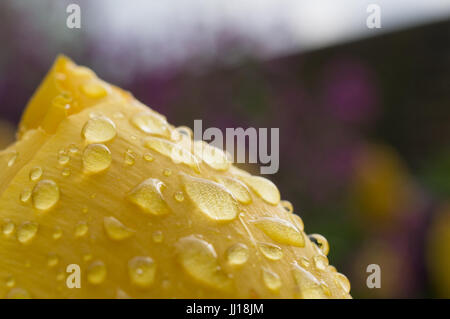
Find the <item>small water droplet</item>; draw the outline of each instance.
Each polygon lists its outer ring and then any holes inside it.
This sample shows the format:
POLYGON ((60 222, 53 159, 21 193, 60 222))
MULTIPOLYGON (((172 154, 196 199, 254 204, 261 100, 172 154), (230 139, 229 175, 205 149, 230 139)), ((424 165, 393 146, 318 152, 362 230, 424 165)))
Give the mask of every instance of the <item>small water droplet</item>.
POLYGON ((72 143, 72 144, 69 145, 68 149, 70 153, 74 155, 78 153, 79 150, 77 145, 76 145, 72 143))
POLYGON ((8 276, 6 279, 5 283, 6 287, 11 288, 15 286, 16 282, 14 277, 12 276, 8 276))
POLYGON ((186 273, 195 280, 207 286, 221 290, 229 290, 232 284, 231 280, 223 271, 219 265, 214 247, 209 243, 192 235, 180 239, 176 244, 178 256, 178 260, 186 273))
POLYGON ((131 166, 135 164, 135 162, 136 154, 131 150, 129 149, 125 152, 124 157, 124 161, 125 165, 131 166))
POLYGON ((267 258, 271 260, 278 260, 282 258, 283 257, 283 253, 282 249, 278 246, 272 244, 264 243, 260 243, 258 246, 263 255, 267 258))
POLYGON ((150 178, 144 181, 131 190, 127 195, 127 199, 141 208, 145 212, 154 215, 162 215, 170 213, 170 209, 164 199, 162 193, 165 188, 165 184, 159 180, 150 178))
POLYGON ((22 244, 27 244, 31 242, 35 237, 38 230, 39 226, 37 223, 33 222, 24 222, 24 223, 20 225, 17 231, 17 240, 22 244))
POLYGON ((91 260, 92 260, 93 257, 92 254, 87 254, 83 255, 83 261, 87 262, 91 260))
POLYGON ((171 170, 166 168, 166 169, 163 170, 163 175, 167 177, 171 176, 172 172, 171 170))
POLYGON ((234 245, 227 249, 226 254, 226 256, 228 264, 235 266, 240 265, 242 265, 246 263, 249 257, 248 248, 245 244, 239 243, 234 245))
POLYGON ((329 252, 329 244, 326 238, 323 236, 319 234, 310 234, 308 237, 320 250, 325 256, 327 256, 329 252))
POLYGON ((68 164, 70 160, 70 156, 68 155, 66 151, 63 151, 58 154, 58 162, 60 165, 64 165, 68 164))
POLYGON ((55 240, 57 240, 61 238, 63 233, 62 229, 60 227, 56 227, 52 235, 52 238, 55 240))
POLYGON ((125 226, 124 224, 114 217, 110 216, 111 217, 105 217, 104 220, 104 228, 107 235, 110 239, 115 240, 122 240, 126 239, 130 237, 134 234, 134 230, 131 229, 125 226))
POLYGON ((31 190, 30 188, 26 188, 21 192, 20 197, 21 202, 25 203, 28 202, 31 197, 31 190))
POLYGON ((34 207, 39 210, 48 210, 55 206, 58 201, 60 197, 60 193, 58 185, 52 180, 40 180, 34 187, 32 193, 32 199, 34 207))
POLYGON ((35 167, 30 170, 29 177, 31 181, 36 181, 40 179, 43 173, 43 172, 42 168, 38 167, 35 167))
POLYGON ((336 273, 335 276, 335 280, 336 284, 344 290, 344 292, 348 294, 350 292, 351 288, 350 282, 346 276, 340 273, 336 273))
POLYGON ((15 228, 15 224, 11 221, 7 219, 3 225, 2 230, 4 236, 9 237, 14 234, 15 228))
POLYGON ((183 202, 184 200, 184 195, 182 191, 178 191, 174 193, 174 199, 179 202, 183 202))
POLYGON ((128 270, 131 283, 139 287, 144 287, 142 288, 148 287, 152 285, 154 281, 156 272, 156 264, 153 259, 147 256, 138 256, 131 259, 128 263, 128 270))
POLYGON ((97 285, 103 283, 106 278, 107 274, 107 270, 105 264, 101 261, 96 261, 92 263, 91 263, 87 270, 87 276, 88 282, 94 285, 97 285))
POLYGON ((267 269, 263 269, 263 281, 267 288, 275 292, 279 290, 281 288, 282 284, 280 277, 275 273, 267 269))
POLYGON ((217 221, 230 221, 236 218, 238 211, 238 205, 236 201, 228 191, 221 185, 205 179, 195 178, 190 176, 184 175, 183 178, 186 193, 202 213, 206 215, 207 217, 217 221))
POLYGON ((279 218, 273 217, 263 217, 253 222, 260 229, 268 236, 272 239, 282 244, 291 245, 299 247, 303 247, 305 246, 303 233, 294 226, 294 225, 287 221, 279 218))
POLYGON ((148 162, 152 162, 154 159, 154 157, 149 153, 145 153, 143 156, 144 160, 148 162))
POLYGON ((88 120, 83 127, 82 131, 82 135, 87 142, 92 143, 102 143, 107 142, 113 139, 116 135, 116 127, 113 121, 108 118, 104 116, 97 116, 88 120))
POLYGON ((58 256, 54 254, 50 254, 48 258, 47 263, 48 267, 53 267, 57 266, 59 262, 59 258, 58 256))
POLYGON ((303 255, 300 259, 300 263, 304 268, 308 268, 310 266, 310 262, 308 258, 304 256, 303 255))
POLYGON ((286 200, 281 200, 283 201, 280 201, 281 206, 287 211, 285 212, 292 213, 293 213, 293 207, 292 203, 286 200))
POLYGON ((220 184, 224 185, 224 186, 234 197, 236 199, 243 204, 250 204, 252 201, 252 199, 249 191, 245 184, 236 179, 228 177, 218 177, 217 180, 220 184))
POLYGON ((77 238, 85 236, 88 232, 89 228, 86 222, 81 222, 76 225, 74 234, 77 238))
POLYGON ((322 255, 315 255, 313 259, 315 267, 318 269, 323 270, 325 270, 329 263, 327 257, 326 257, 322 255))
POLYGON ((18 156, 18 154, 15 150, 10 156, 8 161, 7 166, 10 167, 14 165, 18 156))
POLYGON ((100 83, 96 82, 89 82, 91 83, 82 84, 80 88, 83 93, 87 96, 94 99, 98 99, 106 96, 107 95, 107 91, 104 86, 100 83))
POLYGON ((83 153, 83 166, 85 170, 89 173, 98 173, 103 171, 109 168, 111 164, 112 160, 111 152, 105 145, 101 144, 89 144, 85 149, 83 153))
POLYGON ((259 176, 243 175, 239 175, 239 179, 241 179, 245 183, 259 196, 266 202, 270 204, 275 205, 279 203, 280 199, 280 195, 279 191, 276 186, 276 185, 267 179, 259 176))

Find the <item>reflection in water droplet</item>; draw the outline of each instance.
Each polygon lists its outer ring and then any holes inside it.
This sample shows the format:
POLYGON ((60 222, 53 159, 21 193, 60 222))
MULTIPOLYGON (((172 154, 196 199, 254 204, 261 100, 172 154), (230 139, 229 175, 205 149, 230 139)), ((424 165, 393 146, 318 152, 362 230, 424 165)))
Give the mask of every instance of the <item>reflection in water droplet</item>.
POLYGON ((152 285, 154 281, 156 272, 156 265, 152 258, 145 256, 138 256, 131 259, 128 263, 128 270, 131 283, 139 287, 144 287, 142 288, 148 287, 152 285))
POLYGON ((280 201, 281 206, 289 213, 292 213, 293 211, 293 206, 290 202, 286 200, 281 200, 283 201, 280 201))
POLYGON ((128 238, 134 234, 134 230, 131 229, 127 227, 121 222, 117 219, 114 217, 110 216, 104 218, 104 228, 107 235, 110 239, 115 240, 123 240, 128 238))
POLYGON ((226 254, 226 256, 228 264, 235 266, 240 265, 242 265, 246 263, 249 257, 248 248, 245 244, 239 243, 234 245, 227 249, 226 254))
POLYGON ((87 276, 88 282, 95 285, 100 284, 106 279, 107 274, 107 270, 105 264, 101 261, 96 261, 92 263, 91 264, 87 270, 87 276))
POLYGON ((185 175, 183 178, 185 190, 187 194, 202 213, 209 218, 218 221, 230 221, 236 218, 238 211, 237 202, 225 188, 221 185, 208 180, 197 178, 185 175))
POLYGON ((82 159, 83 161, 83 166, 85 170, 89 173, 98 173, 105 170, 110 167, 112 160, 111 152, 105 145, 101 144, 90 144, 84 150, 82 159))
POLYGON ((264 243, 260 243, 258 246, 263 255, 267 258, 273 260, 278 260, 282 258, 283 257, 283 253, 282 249, 278 246, 272 244, 264 243))
POLYGON ((255 225, 260 229, 268 236, 272 239, 282 244, 291 245, 299 247, 304 247, 305 244, 304 241, 303 233, 294 226, 294 225, 287 221, 276 217, 263 217, 254 221, 255 225))
POLYGON ((61 165, 65 165, 70 162, 70 157, 67 153, 67 152, 63 150, 59 152, 58 159, 58 163, 61 165))
POLYGON ((62 176, 66 177, 70 176, 71 172, 72 171, 68 168, 64 168, 61 173, 62 175, 62 176))
POLYGON ((114 122, 108 118, 103 116, 97 116, 88 120, 83 127, 82 131, 82 135, 85 140, 90 143, 102 143, 107 142, 113 139, 116 135, 116 128, 114 122))
POLYGON ((144 181, 131 190, 127 195, 127 199, 141 208, 145 212, 154 215, 162 215, 170 213, 170 209, 167 204, 163 198, 162 192, 165 188, 165 184, 159 180, 150 178, 144 181))
POLYGON ((34 187, 32 193, 32 199, 34 207, 39 210, 48 210, 54 206, 55 206, 59 199, 60 193, 58 185, 52 180, 40 180, 34 187))
POLYGON ((325 256, 328 255, 329 251, 329 244, 326 238, 323 236, 319 234, 310 234, 308 237, 320 250, 325 256))
POLYGON ((24 222, 24 223, 20 225, 17 231, 17 239, 20 243, 25 244, 27 244, 31 242, 34 238, 35 237, 38 230, 39 226, 37 223, 33 222, 24 222))
POLYGON ((207 242, 192 235, 190 236, 181 238, 176 244, 178 255, 178 259, 184 270, 190 276, 195 280, 207 286, 221 290, 229 290, 232 284, 231 280, 223 271, 219 265, 216 253, 213 246, 207 242))

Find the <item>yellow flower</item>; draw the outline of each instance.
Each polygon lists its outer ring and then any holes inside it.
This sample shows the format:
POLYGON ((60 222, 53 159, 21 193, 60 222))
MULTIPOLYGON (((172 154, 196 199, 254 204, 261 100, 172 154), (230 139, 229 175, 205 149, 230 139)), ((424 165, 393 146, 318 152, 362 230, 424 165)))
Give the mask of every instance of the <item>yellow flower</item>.
POLYGON ((304 232, 302 219, 286 209, 276 186, 265 178, 253 176, 226 163, 215 164, 212 160, 223 156, 207 158, 205 154, 194 152, 191 137, 168 123, 166 118, 134 99, 131 94, 98 79, 91 70, 76 65, 66 57, 59 57, 28 105, 19 127, 18 141, 0 153, 0 297, 69 298, 227 298, 257 297, 274 298, 349 298, 350 285, 346 277, 336 272, 321 249, 311 242, 304 232), (80 270, 80 288, 68 288, 76 280, 77 266, 80 270))

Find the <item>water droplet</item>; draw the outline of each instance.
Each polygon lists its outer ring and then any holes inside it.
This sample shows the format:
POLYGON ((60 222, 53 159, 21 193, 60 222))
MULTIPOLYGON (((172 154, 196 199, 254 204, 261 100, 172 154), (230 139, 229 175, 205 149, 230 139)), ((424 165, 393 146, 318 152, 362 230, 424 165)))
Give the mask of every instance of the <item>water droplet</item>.
POLYGON ((47 263, 48 267, 53 267, 57 266, 59 262, 59 258, 58 256, 54 254, 50 254, 48 258, 47 263))
POLYGON ((81 222, 76 225, 74 234, 77 238, 85 236, 88 232, 89 228, 86 222, 81 222))
POLYGON ((87 278, 89 283, 96 285, 101 284, 106 278, 107 274, 107 270, 105 264, 101 261, 96 261, 92 263, 91 263, 87 270, 87 278))
POLYGON ((322 281, 320 285, 321 288, 324 294, 329 297, 331 296, 331 292, 328 286, 325 282, 322 281))
POLYGON ((223 171, 228 169, 231 164, 226 155, 222 150, 207 143, 203 141, 194 141, 194 152, 195 156, 203 161, 209 166, 214 169, 223 171))
POLYGON ((107 142, 113 139, 116 135, 116 128, 114 122, 108 118, 104 116, 97 116, 88 120, 85 124, 82 129, 82 135, 87 142, 92 143, 102 143, 107 142))
POLYGON ((192 139, 193 135, 193 133, 191 129, 189 127, 185 126, 180 126, 176 128, 176 130, 178 133, 187 137, 190 139, 192 139))
POLYGON ((86 171, 90 173, 98 173, 105 170, 110 167, 112 160, 111 152, 105 145, 101 144, 91 144, 86 147, 84 151, 82 161, 83 159, 83 166, 86 171))
POLYGON ((156 272, 156 264, 153 259, 147 256, 138 256, 131 259, 128 263, 128 269, 130 280, 133 284, 139 287, 144 287, 142 288, 148 287, 152 285, 154 281, 156 272))
POLYGON ((30 170, 29 177, 31 181, 36 181, 40 179, 43 173, 43 172, 42 168, 38 167, 35 167, 30 170))
POLYGON ((235 266, 240 265, 242 265, 246 263, 249 257, 248 248, 245 244, 239 243, 234 245, 227 249, 226 254, 226 256, 228 264, 235 266))
POLYGON ((180 163, 184 164, 193 169, 197 172, 199 172, 199 166, 197 160, 191 152, 185 149, 178 145, 168 141, 161 138, 152 137, 148 137, 144 142, 144 146, 162 155, 170 158, 176 164, 180 163))
POLYGON ((128 149, 125 153, 124 157, 124 161, 125 165, 131 166, 135 164, 135 161, 136 155, 132 150, 128 149))
POLYGON ((89 82, 91 83, 82 84, 80 88, 83 93, 87 96, 94 99, 98 99, 106 96, 107 95, 107 91, 104 86, 100 83, 94 82, 89 82))
POLYGON ((217 177, 217 181, 221 184, 232 194, 235 199, 244 204, 248 204, 252 202, 252 199, 248 189, 243 183, 233 178, 225 177, 217 177))
POLYGON ((7 164, 9 168, 10 167, 13 166, 15 163, 18 156, 18 154, 15 150, 10 156, 10 157, 7 164))
POLYGON ((11 289, 6 296, 6 299, 31 299, 31 296, 28 291, 22 288, 20 288, 16 287, 11 289))
POLYGON ((182 191, 178 191, 174 193, 174 199, 179 202, 185 201, 184 200, 184 195, 182 191))
POLYGON ((70 160, 70 156, 66 153, 68 152, 63 151, 61 152, 59 152, 58 159, 59 164, 62 165, 66 165, 70 160))
POLYGON ((239 179, 240 179, 245 183, 259 196, 265 201, 270 204, 275 205, 279 203, 280 199, 280 194, 278 189, 277 189, 276 185, 267 179, 259 176, 243 175, 239 175, 239 179))
POLYGON ((153 231, 152 238, 155 243, 161 243, 163 241, 164 237, 162 231, 155 231, 154 233, 153 231))
POLYGON ((325 256, 328 255, 329 251, 329 244, 326 238, 323 236, 319 234, 310 234, 308 237, 320 250, 325 256))
POLYGON ((24 203, 26 203, 31 197, 31 190, 30 188, 26 188, 21 192, 20 196, 20 200, 24 203))
POLYGON ((322 299, 326 298, 326 297, 321 286, 321 282, 309 272, 297 264, 295 262, 293 265, 293 274, 297 287, 298 291, 298 295, 297 297, 305 299, 322 299))
POLYGON ((351 288, 350 282, 346 276, 340 273, 336 273, 335 276, 335 281, 337 285, 343 289, 345 293, 349 293, 351 288))
POLYGON ((5 282, 6 287, 11 288, 15 286, 16 282, 14 277, 12 276, 8 276, 5 282))
POLYGON ((114 217, 110 216, 111 217, 105 217, 104 220, 104 228, 107 235, 110 239, 115 240, 122 240, 126 239, 130 237, 134 234, 134 230, 131 229, 125 226, 124 224, 114 217))
POLYGON ((74 155, 78 153, 79 150, 77 145, 73 144, 70 144, 68 148, 70 153, 74 155))
POLYGON ((4 236, 9 237, 14 233, 15 229, 15 225, 12 221, 8 220, 5 220, 5 222, 2 228, 2 233, 3 231, 4 236))
POLYGON ((278 260, 282 258, 283 257, 283 253, 282 249, 278 246, 272 244, 264 243, 259 243, 258 246, 263 255, 267 258, 271 260, 278 260))
POLYGON ((327 257, 322 255, 315 255, 313 259, 315 267, 318 269, 323 270, 325 270, 329 263, 327 257))
POLYGON ((71 175, 71 170, 68 168, 64 168, 61 173, 63 175, 61 176, 67 177, 71 175))
POLYGON ((154 160, 153 156, 149 153, 145 153, 143 156, 144 160, 148 162, 152 162, 154 160))
POLYGON ((280 203, 283 208, 289 213, 293 213, 293 206, 290 202, 286 200, 282 200, 280 203))
POLYGON ((55 240, 57 240, 61 238, 63 233, 61 228, 60 227, 56 227, 52 235, 52 238, 55 240))
POLYGON ((170 133, 167 121, 161 116, 158 116, 148 112, 140 113, 135 115, 131 118, 131 122, 134 126, 140 130, 145 133, 152 134, 165 137, 170 137, 170 133))
POLYGON ((275 292, 279 290, 280 289, 282 285, 280 277, 275 273, 267 269, 263 269, 263 281, 267 288, 275 292))
POLYGON ((166 169, 163 170, 163 175, 167 177, 171 176, 172 172, 171 170, 166 168, 166 169))
POLYGON ((304 237, 302 232, 289 222, 275 217, 263 217, 253 222, 260 229, 268 236, 272 239, 282 244, 291 245, 299 247, 304 247, 304 237))
POLYGON ((300 263, 304 268, 308 268, 310 266, 310 262, 308 258, 304 256, 303 255, 300 259, 300 263))
POLYGON ((24 222, 24 223, 20 225, 17 231, 17 239, 20 243, 25 244, 27 244, 31 242, 34 238, 35 237, 38 230, 39 226, 37 223, 33 222, 24 222))
POLYGON ((128 200, 140 207, 144 212, 154 215, 162 215, 167 214, 171 211, 167 204, 163 198, 162 192, 166 187, 164 183, 157 179, 150 178, 144 181, 138 185, 129 192, 127 196, 128 200))
POLYGON ((295 214, 291 214, 290 216, 294 223, 300 231, 303 231, 304 229, 304 225, 303 221, 300 217, 299 215, 295 214))
POLYGON ((86 262, 90 261, 90 259, 91 261, 93 257, 92 254, 86 254, 84 255, 83 256, 83 260, 86 262))
POLYGON ((195 280, 207 286, 222 290, 229 290, 232 284, 231 280, 223 271, 219 265, 216 253, 213 246, 207 242, 192 235, 190 236, 181 238, 176 244, 178 255, 178 259, 185 272, 195 280))
POLYGON ((55 206, 58 201, 60 197, 60 193, 58 185, 52 180, 40 180, 34 187, 32 193, 32 199, 34 207, 39 210, 48 210, 55 206))
POLYGON ((228 191, 220 184, 207 180, 184 175, 183 177, 185 190, 187 194, 201 212, 211 219, 218 221, 230 221, 236 218, 238 211, 238 205, 236 201, 228 191))

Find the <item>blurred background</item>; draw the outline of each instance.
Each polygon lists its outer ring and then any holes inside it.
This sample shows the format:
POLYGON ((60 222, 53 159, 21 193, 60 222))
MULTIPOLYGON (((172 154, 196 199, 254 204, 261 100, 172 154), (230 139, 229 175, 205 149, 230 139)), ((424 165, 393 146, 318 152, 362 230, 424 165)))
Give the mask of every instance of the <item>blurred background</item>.
MULTIPOLYGON (((166 116, 172 124, 192 126, 194 119, 203 119, 203 127, 280 127, 280 171, 270 177, 279 187, 283 198, 292 202, 295 210, 304 220, 307 233, 321 233, 331 242, 330 261, 351 279, 353 298, 393 298, 450 297, 450 0, 372 0, 226 0, 146 0, 51 1, 1 0, 0 8, 0 149, 14 140, 14 131, 25 105, 58 53, 64 53, 79 63, 93 68, 99 76, 134 93, 137 98, 166 116), (66 28, 66 6, 75 2, 81 6, 81 29, 66 28), (370 29, 366 26, 367 6, 373 2, 381 8, 381 29, 370 29), (368 289, 366 267, 370 264, 380 264, 382 271, 380 289, 368 289)), ((257 174, 257 167, 246 167, 257 174)))

